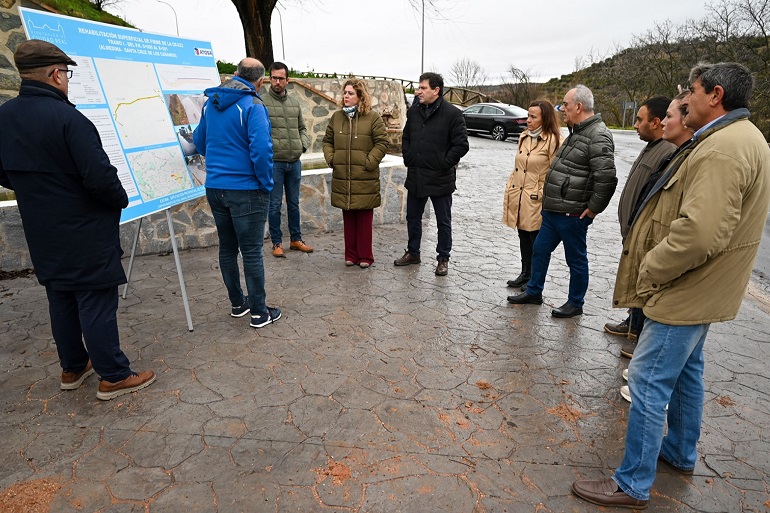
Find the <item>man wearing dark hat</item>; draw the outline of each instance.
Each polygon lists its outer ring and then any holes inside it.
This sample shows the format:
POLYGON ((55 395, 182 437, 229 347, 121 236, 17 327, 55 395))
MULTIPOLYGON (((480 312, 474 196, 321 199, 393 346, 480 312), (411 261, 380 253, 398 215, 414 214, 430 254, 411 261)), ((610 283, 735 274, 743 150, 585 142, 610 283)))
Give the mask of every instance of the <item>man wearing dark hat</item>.
POLYGON ((75 390, 95 371, 101 377, 96 398, 106 400, 147 387, 157 378, 152 371, 133 372, 120 346, 116 314, 118 302, 118 285, 127 282, 120 260, 119 222, 121 210, 128 205, 127 195, 103 148, 96 127, 68 101, 68 85, 73 72, 67 67, 78 65, 59 48, 43 40, 29 40, 18 46, 13 58, 22 79, 19 96, 0 106, 0 185, 14 190, 30 254, 38 280, 46 288, 52 331, 62 368, 61 390, 75 390))

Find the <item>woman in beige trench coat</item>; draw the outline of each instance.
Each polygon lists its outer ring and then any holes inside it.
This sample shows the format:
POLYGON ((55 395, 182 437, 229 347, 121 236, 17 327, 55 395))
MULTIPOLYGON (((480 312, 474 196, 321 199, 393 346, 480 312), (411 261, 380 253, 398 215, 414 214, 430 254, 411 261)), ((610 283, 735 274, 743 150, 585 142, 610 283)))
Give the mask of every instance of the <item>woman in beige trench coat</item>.
POLYGON ((531 103, 528 109, 527 130, 520 135, 514 169, 509 178, 505 190, 503 205, 503 223, 518 230, 522 269, 518 277, 507 282, 509 287, 522 288, 530 280, 533 245, 542 223, 541 213, 545 178, 553 158, 562 141, 554 106, 546 100, 538 100, 531 103))

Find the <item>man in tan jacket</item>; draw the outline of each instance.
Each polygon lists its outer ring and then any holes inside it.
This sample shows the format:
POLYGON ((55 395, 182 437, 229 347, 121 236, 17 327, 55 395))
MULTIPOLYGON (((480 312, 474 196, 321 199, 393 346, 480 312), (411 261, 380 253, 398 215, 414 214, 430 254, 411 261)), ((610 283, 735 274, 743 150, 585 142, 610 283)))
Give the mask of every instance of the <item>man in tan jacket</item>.
POLYGON ((619 265, 613 307, 642 307, 647 319, 629 368, 629 387, 632 396, 623 461, 611 479, 575 481, 572 492, 594 504, 641 509, 646 506, 659 462, 683 474, 694 474, 704 401, 704 366, 703 347, 710 323, 731 320, 737 315, 751 273, 770 202, 770 148, 759 130, 749 120, 748 104, 753 82, 750 71, 738 63, 700 64, 691 70, 689 93, 681 102, 687 109, 685 124, 696 130, 691 142, 675 157, 633 219, 619 265), (664 437, 665 420, 669 430, 664 437))

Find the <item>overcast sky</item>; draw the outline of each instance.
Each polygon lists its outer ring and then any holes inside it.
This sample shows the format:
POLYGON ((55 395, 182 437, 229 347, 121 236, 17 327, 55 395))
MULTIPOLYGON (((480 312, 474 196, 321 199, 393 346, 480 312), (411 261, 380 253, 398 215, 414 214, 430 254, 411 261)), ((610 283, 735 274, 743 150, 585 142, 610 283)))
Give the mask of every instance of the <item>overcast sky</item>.
MULTIPOLYGON (((511 64, 527 71, 538 82, 575 71, 577 60, 592 55, 610 56, 617 45, 627 46, 633 34, 642 34, 659 22, 669 19, 676 24, 703 17, 706 12, 702 0, 649 0, 643 1, 613 0, 555 0, 535 1, 505 0, 435 0, 443 8, 443 20, 426 10, 424 70, 442 72, 449 84, 449 70, 454 62, 464 57, 477 61, 485 70, 491 82, 497 83, 511 64)), ((296 69, 416 79, 421 70, 421 14, 413 10, 408 0, 280 0, 284 46, 281 41, 281 24, 277 13, 273 12, 272 29, 274 57, 296 69)), ((165 0, 172 8, 155 0, 122 0, 110 9, 144 31, 165 34, 175 34, 174 15, 176 11, 180 37, 211 41, 216 59, 235 63, 245 56, 243 35, 236 9, 230 0, 165 0)))

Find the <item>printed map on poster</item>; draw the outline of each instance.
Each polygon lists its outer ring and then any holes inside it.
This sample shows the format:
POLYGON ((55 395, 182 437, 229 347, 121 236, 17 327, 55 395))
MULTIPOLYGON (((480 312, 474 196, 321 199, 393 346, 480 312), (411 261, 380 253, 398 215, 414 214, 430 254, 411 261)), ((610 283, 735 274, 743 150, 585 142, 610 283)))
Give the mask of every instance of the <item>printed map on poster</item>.
POLYGON ((129 197, 129 207, 123 211, 120 222, 124 223, 204 195, 205 159, 194 146, 191 135, 199 122, 204 101, 203 89, 220 85, 220 80, 210 43, 160 35, 28 9, 19 8, 27 38, 45 40, 57 45, 77 63, 69 88, 69 98, 85 116, 93 122, 100 134, 103 146, 129 197))

